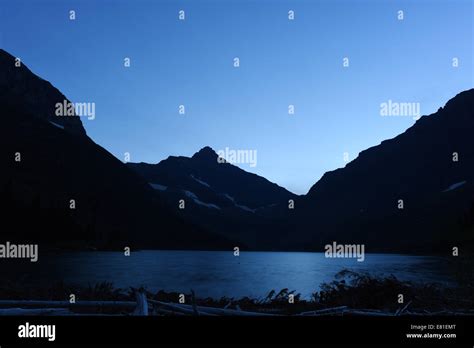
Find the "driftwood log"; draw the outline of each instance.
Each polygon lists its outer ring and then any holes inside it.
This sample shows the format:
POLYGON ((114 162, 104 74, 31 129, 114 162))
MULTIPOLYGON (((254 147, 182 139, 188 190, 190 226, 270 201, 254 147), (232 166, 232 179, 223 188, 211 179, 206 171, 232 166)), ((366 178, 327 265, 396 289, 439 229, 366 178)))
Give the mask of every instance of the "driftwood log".
POLYGON ((331 315, 341 315, 345 310, 346 312, 349 308, 346 306, 339 306, 341 307, 336 307, 323 309, 319 310, 303 312, 298 315, 305 316, 312 316, 331 315))
MULTIPOLYGON (((195 310, 196 309, 199 313, 199 315, 208 315, 214 316, 218 315, 223 316, 276 316, 276 314, 272 314, 253 312, 249 312, 229 309, 219 308, 200 306, 196 306, 195 310)), ((153 300, 148 300, 150 303, 184 313, 194 315, 195 313, 192 305, 180 304, 172 304, 165 302, 153 300)))
POLYGON ((136 291, 135 294, 137 302, 136 307, 133 313, 133 315, 138 316, 148 316, 148 304, 146 296, 144 291, 140 290, 141 291, 136 291))
POLYGON ((137 302, 129 301, 78 301, 74 303, 67 301, 41 301, 19 300, 0 300, 0 308, 13 308, 17 307, 26 308, 84 308, 91 307, 114 308, 133 309, 137 306, 137 302))
MULTIPOLYGON (((0 316, 22 316, 26 315, 37 316, 67 316, 71 315, 86 316, 106 316, 123 315, 129 313, 142 316, 151 314, 157 315, 202 316, 280 316, 285 314, 253 312, 237 310, 226 308, 220 308, 197 306, 194 299, 194 304, 185 304, 171 303, 148 299, 143 291, 135 291, 136 301, 78 301, 74 304, 67 301, 42 301, 0 300, 0 316), (94 313, 94 309, 107 309, 109 313, 122 313, 120 314, 110 314, 94 313), (73 310, 87 309, 89 313, 78 313, 73 310)), ((474 310, 468 310, 461 312, 447 309, 435 312, 409 310, 409 303, 394 313, 373 309, 352 309, 346 306, 335 307, 303 312, 295 315, 300 316, 413 316, 452 315, 460 316, 467 315, 474 316, 474 310)))
POLYGON ((28 308, 30 309, 18 308, 9 308, 5 309, 0 309, 0 316, 62 316, 75 315, 69 309, 61 308, 40 308, 34 309, 28 308))

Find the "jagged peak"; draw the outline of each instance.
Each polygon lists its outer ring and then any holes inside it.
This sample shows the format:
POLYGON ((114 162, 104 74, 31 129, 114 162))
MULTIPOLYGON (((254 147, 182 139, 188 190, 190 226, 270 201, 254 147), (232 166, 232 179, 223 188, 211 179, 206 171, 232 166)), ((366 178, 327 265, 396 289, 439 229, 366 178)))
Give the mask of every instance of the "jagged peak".
POLYGON ((5 50, 0 49, 0 104, 21 113, 49 121, 64 127, 67 131, 83 136, 87 135, 79 117, 74 115, 70 116, 58 117, 55 115, 57 103, 71 103, 61 92, 48 81, 40 77, 34 73, 27 67, 23 61, 17 66, 16 58, 5 50))
POLYGON ((199 160, 212 161, 217 162, 218 155, 217 154, 211 147, 207 146, 205 146, 200 150, 193 155, 191 159, 199 160))

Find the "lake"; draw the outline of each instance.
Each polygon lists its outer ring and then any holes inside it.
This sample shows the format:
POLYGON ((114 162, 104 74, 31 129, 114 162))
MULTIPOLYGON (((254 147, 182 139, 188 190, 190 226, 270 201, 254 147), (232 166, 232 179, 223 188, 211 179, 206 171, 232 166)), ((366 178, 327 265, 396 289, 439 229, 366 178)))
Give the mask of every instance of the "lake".
MULTIPOLYGON (((447 265, 440 257, 414 256, 391 254, 366 254, 364 262, 359 262, 355 259, 328 259, 321 253, 291 252, 241 252, 239 256, 234 256, 232 251, 137 251, 128 256, 118 252, 73 252, 57 254, 40 254, 38 263, 31 263, 25 260, 7 262, 15 262, 15 267, 2 267, 2 276, 10 276, 32 284, 49 283, 62 280, 67 283, 86 285, 104 281, 113 282, 114 286, 122 288, 143 286, 152 291, 162 290, 189 293, 192 288, 198 297, 208 297, 219 298, 223 296, 238 298, 245 296, 256 297, 263 297, 272 289, 279 290, 286 288, 296 291, 306 298, 319 289, 320 283, 332 281, 336 273, 344 269, 366 272, 373 275, 383 276, 393 274, 399 279, 420 282, 437 282, 446 285, 452 284, 447 265)), ((3 261, 1 266, 7 265, 3 261)))

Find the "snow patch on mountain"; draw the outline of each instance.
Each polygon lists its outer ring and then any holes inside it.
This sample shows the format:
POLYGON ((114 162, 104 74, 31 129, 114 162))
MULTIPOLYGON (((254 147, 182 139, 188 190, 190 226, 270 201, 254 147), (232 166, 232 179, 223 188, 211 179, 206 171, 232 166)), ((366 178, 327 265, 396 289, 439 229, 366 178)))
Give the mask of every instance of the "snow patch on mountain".
POLYGON ((235 199, 231 196, 226 193, 222 195, 231 201, 235 204, 235 199))
POLYGON ((252 209, 244 205, 235 204, 235 206, 243 210, 254 213, 256 209, 252 209))
POLYGON ((192 174, 190 175, 192 179, 199 183, 203 185, 204 186, 209 187, 211 186, 207 183, 195 177, 192 174))
POLYGON ((64 130, 64 126, 56 123, 52 121, 50 121, 48 122, 55 126, 59 128, 64 130))
POLYGON ((243 210, 254 213, 257 210, 248 207, 244 205, 237 204, 237 203, 234 198, 226 193, 222 195, 230 200, 235 206, 243 210))
POLYGON ((185 190, 183 190, 186 196, 192 199, 195 203, 208 208, 216 209, 220 210, 221 208, 218 206, 214 204, 204 202, 200 200, 199 200, 198 196, 193 193, 193 192, 185 190))
POLYGON ((149 183, 149 184, 153 189, 161 191, 166 191, 167 187, 167 186, 162 185, 153 183, 149 183))
POLYGON ((445 190, 441 192, 446 192, 454 190, 464 185, 467 181, 463 181, 456 183, 449 186, 449 187, 445 190))

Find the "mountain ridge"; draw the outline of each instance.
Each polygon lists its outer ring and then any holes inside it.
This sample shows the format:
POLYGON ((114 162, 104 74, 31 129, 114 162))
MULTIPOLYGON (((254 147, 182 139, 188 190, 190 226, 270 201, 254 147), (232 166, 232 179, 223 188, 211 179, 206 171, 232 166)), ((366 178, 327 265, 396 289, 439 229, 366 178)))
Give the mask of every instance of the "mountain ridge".
POLYGON ((0 82, 0 114, 2 118, 3 134, 0 138, 0 154, 6 164, 0 172, 0 205, 5 213, 2 236, 14 240, 24 240, 56 245, 89 245, 101 248, 120 248, 128 247, 211 249, 229 247, 234 244, 219 236, 211 234, 185 221, 170 210, 165 204, 163 199, 139 176, 106 150, 88 137, 78 116, 55 117, 55 103, 67 98, 48 82, 35 75, 22 63, 20 68, 14 67, 14 57, 4 51, 0 52, 0 82))
POLYGON ((297 224, 305 232, 308 243, 313 238, 321 244, 329 240, 350 238, 369 243, 374 247, 409 249, 408 244, 420 249, 443 248, 443 241, 450 236, 454 242, 467 236, 466 227, 461 223, 474 201, 473 181, 474 173, 474 88, 457 94, 435 113, 420 118, 415 124, 399 135, 361 152, 359 156, 342 168, 325 173, 297 203, 302 208, 295 212, 296 218, 305 222, 297 224), (466 182, 451 192, 446 189, 462 181, 466 182), (377 231, 384 231, 384 235, 376 238, 377 231), (410 233, 413 229, 417 230, 416 234, 410 233))
POLYGON ((0 96, 0 103, 6 106, 13 105, 24 113, 44 120, 53 122, 62 126, 68 131, 77 135, 83 136, 87 136, 86 131, 79 117, 75 116, 55 116, 56 103, 70 102, 61 92, 48 81, 35 74, 20 60, 20 66, 16 66, 17 63, 16 58, 4 50, 0 48, 0 71, 2 71, 2 77, 0 80, 0 89, 3 93, 0 96))
POLYGON ((287 203, 298 196, 256 174, 248 172, 228 162, 218 161, 218 155, 210 146, 205 146, 190 157, 178 156, 170 156, 156 164, 138 163, 126 163, 129 167, 140 175, 162 195, 166 196, 169 206, 186 219, 215 233, 237 241, 249 248, 265 248, 266 243, 270 249, 272 243, 264 242, 272 239, 271 231, 265 230, 264 226, 269 223, 266 211, 268 207, 281 203, 287 203))
POLYGON ((367 250, 426 252, 441 250, 451 244, 471 239, 474 232, 474 88, 459 93, 433 114, 423 116, 404 132, 363 151, 343 168, 327 172, 310 189, 306 195, 298 196, 261 176, 246 171, 228 162, 219 163, 217 154, 210 146, 205 146, 190 157, 172 155, 156 164, 138 163, 123 163, 88 137, 79 116, 55 117, 54 104, 68 99, 48 82, 33 74, 23 63, 17 68, 13 56, 0 49, 0 111, 5 132, 0 139, 0 154, 7 164, 0 174, 1 207, 13 228, 2 234, 7 237, 34 238, 48 241, 82 239, 91 244, 106 247, 129 245, 153 248, 201 249, 230 248, 236 245, 254 250, 302 250, 321 251, 322 246, 333 241, 367 244, 367 250), (72 197, 78 204, 73 212, 67 207, 72 197), (33 233, 39 225, 47 231, 41 235, 33 233))

